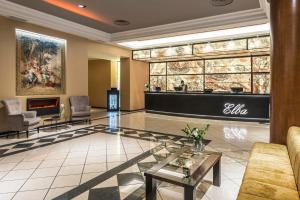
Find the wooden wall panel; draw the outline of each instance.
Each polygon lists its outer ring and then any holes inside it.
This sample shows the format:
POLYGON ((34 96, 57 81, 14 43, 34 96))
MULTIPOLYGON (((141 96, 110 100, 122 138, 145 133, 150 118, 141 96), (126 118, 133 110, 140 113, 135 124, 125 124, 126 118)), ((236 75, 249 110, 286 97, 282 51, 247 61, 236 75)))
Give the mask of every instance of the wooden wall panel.
POLYGON ((293 125, 300 126, 300 0, 271 0, 271 26, 272 48, 271 55, 272 53, 272 64, 271 72, 272 70, 271 99, 271 135, 270 139, 272 143, 286 144, 286 139, 288 128, 293 125))

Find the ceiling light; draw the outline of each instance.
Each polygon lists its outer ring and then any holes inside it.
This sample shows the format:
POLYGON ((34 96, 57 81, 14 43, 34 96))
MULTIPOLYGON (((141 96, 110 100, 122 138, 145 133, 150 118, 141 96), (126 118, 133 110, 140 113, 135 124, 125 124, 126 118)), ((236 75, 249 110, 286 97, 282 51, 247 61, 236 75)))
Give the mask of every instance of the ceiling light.
POLYGON ((129 21, 120 19, 121 20, 115 20, 114 23, 116 25, 122 26, 126 26, 130 24, 130 22, 129 21))
POLYGON ((214 6, 225 6, 230 4, 234 1, 232 0, 210 0, 211 4, 214 6))
POLYGON ((146 40, 121 42, 117 44, 128 47, 133 49, 137 49, 153 47, 171 45, 187 43, 194 42, 202 42, 211 40, 215 40, 242 37, 250 36, 260 34, 269 34, 270 30, 270 24, 268 23, 266 24, 257 25, 235 28, 228 29, 206 32, 199 33, 193 34, 183 35, 171 37, 162 38, 146 40))
POLYGON ((80 8, 86 8, 88 6, 81 4, 76 5, 80 8))

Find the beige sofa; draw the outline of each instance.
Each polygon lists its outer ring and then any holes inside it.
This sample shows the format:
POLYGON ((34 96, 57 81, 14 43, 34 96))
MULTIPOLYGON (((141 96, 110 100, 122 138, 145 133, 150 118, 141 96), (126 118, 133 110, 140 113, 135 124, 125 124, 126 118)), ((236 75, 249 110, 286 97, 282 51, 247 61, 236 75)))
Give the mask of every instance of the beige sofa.
POLYGON ((253 147, 243 180, 237 200, 270 200, 268 199, 277 200, 299 200, 298 188, 300 187, 300 127, 291 127, 288 132, 287 142, 287 146, 275 144, 257 143, 253 147))

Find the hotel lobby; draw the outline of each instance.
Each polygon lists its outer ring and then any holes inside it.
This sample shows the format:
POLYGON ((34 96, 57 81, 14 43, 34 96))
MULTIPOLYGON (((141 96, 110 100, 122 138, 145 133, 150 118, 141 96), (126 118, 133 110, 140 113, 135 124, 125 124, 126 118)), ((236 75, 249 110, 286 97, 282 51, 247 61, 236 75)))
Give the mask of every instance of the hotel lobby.
POLYGON ((0 200, 237 200, 299 200, 300 174, 300 89, 299 81, 300 69, 298 63, 300 52, 300 0, 166 0, 162 1, 102 0, 0 0, 0 200))

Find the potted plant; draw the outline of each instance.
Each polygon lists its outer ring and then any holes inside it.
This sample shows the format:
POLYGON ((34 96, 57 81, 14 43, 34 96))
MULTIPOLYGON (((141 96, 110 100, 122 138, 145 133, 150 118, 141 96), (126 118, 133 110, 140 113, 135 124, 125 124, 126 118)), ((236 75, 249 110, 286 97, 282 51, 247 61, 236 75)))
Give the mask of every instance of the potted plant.
POLYGON ((193 149, 194 153, 201 153, 204 149, 203 139, 205 134, 206 134, 210 126, 208 123, 205 127, 201 128, 194 128, 190 127, 187 123, 187 126, 183 129, 182 130, 187 136, 192 138, 194 143, 194 147, 193 149))

